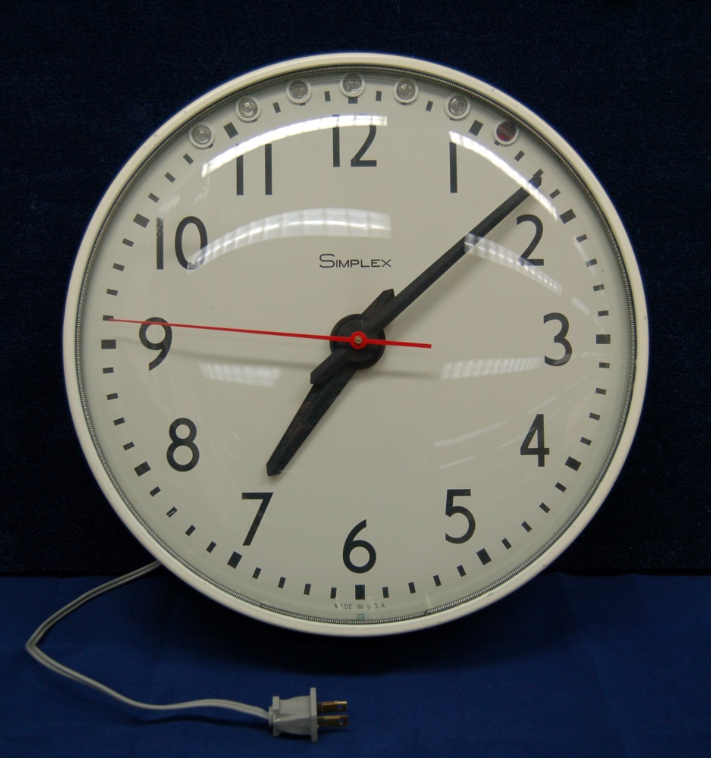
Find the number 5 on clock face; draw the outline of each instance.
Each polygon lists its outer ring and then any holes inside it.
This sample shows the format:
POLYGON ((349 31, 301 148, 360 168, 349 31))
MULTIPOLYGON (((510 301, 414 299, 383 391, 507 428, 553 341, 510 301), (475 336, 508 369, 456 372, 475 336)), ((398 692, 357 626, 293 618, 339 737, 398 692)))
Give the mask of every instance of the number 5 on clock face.
POLYGON ((547 124, 515 101, 470 77, 432 64, 386 56, 353 54, 296 60, 249 74, 210 93, 174 117, 128 162, 97 209, 79 253, 68 298, 65 328, 66 379, 74 421, 87 458, 110 503, 138 539, 176 574, 214 599, 253 617, 305 631, 347 635, 395 633, 447 621, 486 605, 534 576, 571 542, 598 509, 623 463, 639 416, 647 367, 646 313, 641 283, 629 241, 609 199, 582 160, 547 124))

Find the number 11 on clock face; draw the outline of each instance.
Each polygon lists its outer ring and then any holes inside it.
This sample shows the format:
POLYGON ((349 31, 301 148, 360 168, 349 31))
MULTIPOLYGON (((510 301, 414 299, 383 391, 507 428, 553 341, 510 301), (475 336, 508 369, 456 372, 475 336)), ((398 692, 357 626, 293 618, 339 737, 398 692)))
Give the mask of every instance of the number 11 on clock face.
POLYGON ((611 202, 581 159, 548 125, 513 100, 470 77, 434 65, 386 56, 344 55, 290 62, 245 76, 210 93, 167 123, 127 164, 100 205, 80 249, 68 299, 65 329, 65 365, 71 408, 85 453, 112 506, 136 537, 177 575, 213 598, 250 616, 293 628, 330 634, 387 634, 440 623, 482 607, 535 575, 574 539, 603 501, 627 453, 641 407, 647 358, 644 298, 633 252, 611 202))

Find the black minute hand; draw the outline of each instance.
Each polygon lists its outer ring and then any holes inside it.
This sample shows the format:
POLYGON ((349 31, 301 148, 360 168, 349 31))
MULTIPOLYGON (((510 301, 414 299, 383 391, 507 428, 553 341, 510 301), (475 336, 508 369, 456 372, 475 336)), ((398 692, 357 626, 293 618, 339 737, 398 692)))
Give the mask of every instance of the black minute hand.
MULTIPOLYGON (((523 202, 530 194, 531 189, 536 189, 540 186, 543 172, 539 169, 525 186, 521 187, 417 277, 395 297, 390 289, 382 293, 362 314, 362 331, 371 335, 379 333, 455 264, 467 252, 467 240, 471 238, 480 239, 488 234, 523 202)), ((333 353, 313 370, 311 377, 312 387, 269 460, 267 464, 267 473, 271 476, 281 472, 356 372, 358 366, 351 363, 346 350, 333 353)))
POLYGON ((541 184, 543 170, 538 170, 530 180, 527 187, 522 186, 468 233, 458 241, 389 302, 378 310, 366 323, 368 331, 379 332, 387 326, 457 262, 463 257, 467 249, 467 240, 471 238, 480 239, 488 234, 523 202, 530 194, 530 189, 537 189, 541 184))

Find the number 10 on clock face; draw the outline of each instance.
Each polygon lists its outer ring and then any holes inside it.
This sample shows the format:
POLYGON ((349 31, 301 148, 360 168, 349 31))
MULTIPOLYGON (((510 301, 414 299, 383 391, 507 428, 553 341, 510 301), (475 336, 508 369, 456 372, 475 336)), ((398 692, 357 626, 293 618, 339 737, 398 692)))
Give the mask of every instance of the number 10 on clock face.
POLYGON ((613 207, 585 164, 550 127, 509 98, 468 77, 428 64, 376 56, 342 56, 281 65, 222 86, 169 122, 128 164, 96 212, 78 258, 67 307, 66 374, 74 417, 85 452, 112 505, 141 542, 180 577, 219 601, 257 618, 304 630, 336 634, 377 634, 408 630, 460 616, 505 594, 539 571, 575 537, 603 500, 629 447, 639 411, 647 360, 644 301, 634 256, 613 207))

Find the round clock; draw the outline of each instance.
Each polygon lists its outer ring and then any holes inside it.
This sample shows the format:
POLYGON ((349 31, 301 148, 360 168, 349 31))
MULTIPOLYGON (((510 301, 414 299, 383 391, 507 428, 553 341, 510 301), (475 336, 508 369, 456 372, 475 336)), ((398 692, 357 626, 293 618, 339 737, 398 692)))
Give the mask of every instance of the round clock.
POLYGON ((540 572, 580 533, 607 495, 627 455, 640 414, 647 370, 648 338, 643 288, 630 243, 610 200, 583 161, 553 129, 521 104, 476 79, 438 65, 388 55, 340 54, 299 59, 262 69, 221 86, 181 111, 142 146, 116 178, 97 209, 79 251, 68 295, 64 339, 65 370, 72 415, 87 459, 108 500, 134 536, 170 570, 206 595, 249 616, 298 630, 337 635, 378 635, 413 630, 457 618, 502 597, 540 572))

